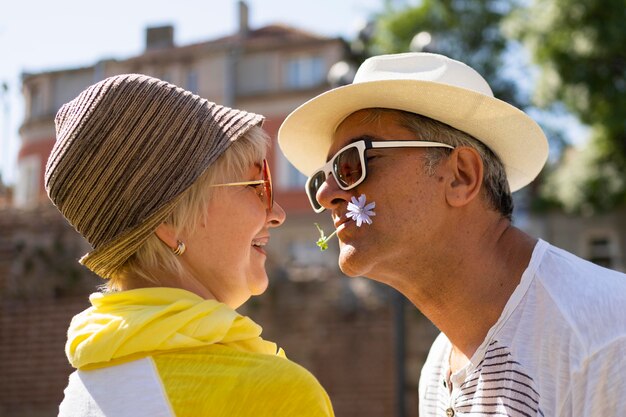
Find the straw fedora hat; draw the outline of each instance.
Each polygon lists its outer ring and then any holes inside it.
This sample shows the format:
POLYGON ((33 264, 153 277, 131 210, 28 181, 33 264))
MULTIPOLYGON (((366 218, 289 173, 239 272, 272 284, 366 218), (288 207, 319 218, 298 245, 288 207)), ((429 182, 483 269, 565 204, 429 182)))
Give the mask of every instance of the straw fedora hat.
POLYGON ((539 173, 548 157, 548 142, 542 130, 535 121, 519 109, 494 97, 489 85, 475 70, 460 62, 441 55, 428 53, 406 53, 377 56, 368 59, 359 67, 352 84, 328 91, 306 102, 291 113, 285 120, 278 133, 278 142, 285 156, 299 171, 308 176, 325 163, 335 130, 344 119, 355 111, 368 108, 385 108, 402 110, 423 115, 442 122, 471 135, 489 147, 503 161, 511 191, 515 191, 530 183, 539 173))

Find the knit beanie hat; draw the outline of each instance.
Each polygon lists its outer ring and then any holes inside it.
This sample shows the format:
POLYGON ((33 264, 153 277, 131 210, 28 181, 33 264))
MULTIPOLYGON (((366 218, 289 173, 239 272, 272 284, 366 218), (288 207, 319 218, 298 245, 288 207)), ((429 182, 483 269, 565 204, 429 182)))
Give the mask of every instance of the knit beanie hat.
POLYGON ((126 74, 111 77, 89 87, 73 100, 60 108, 55 119, 57 140, 46 164, 45 186, 49 197, 62 214, 92 246, 93 250, 79 261, 101 277, 109 278, 141 245, 172 210, 178 197, 195 182, 198 178, 228 147, 251 127, 263 124, 263 116, 221 106, 161 80, 140 74, 126 74))

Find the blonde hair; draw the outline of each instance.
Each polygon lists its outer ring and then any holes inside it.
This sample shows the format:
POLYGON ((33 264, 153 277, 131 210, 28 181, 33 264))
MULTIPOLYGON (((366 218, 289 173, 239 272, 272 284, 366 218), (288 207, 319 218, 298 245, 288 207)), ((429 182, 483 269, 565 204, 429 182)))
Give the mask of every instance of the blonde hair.
MULTIPOLYGON (((177 202, 165 222, 173 226, 177 234, 196 228, 203 217, 207 215, 207 207, 216 189, 210 185, 224 182, 239 181, 252 164, 258 163, 264 159, 270 142, 267 134, 261 127, 253 126, 241 137, 232 143, 226 151, 200 176, 196 182, 180 195, 177 202)), ((163 285, 163 277, 174 277, 180 281, 188 279, 189 275, 177 256, 153 232, 137 251, 115 272, 102 289, 108 292, 124 290, 129 286, 131 279, 134 287, 147 287, 163 285)))

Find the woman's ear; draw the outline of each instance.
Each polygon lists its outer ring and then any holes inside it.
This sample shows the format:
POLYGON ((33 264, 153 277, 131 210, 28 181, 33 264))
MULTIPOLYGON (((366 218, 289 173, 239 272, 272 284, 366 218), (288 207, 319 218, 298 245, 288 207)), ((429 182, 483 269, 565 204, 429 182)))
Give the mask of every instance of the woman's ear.
POLYGON ((156 228, 155 233, 158 238, 166 245, 171 249, 175 249, 178 244, 178 240, 174 228, 170 224, 163 222, 156 228))
POLYGON ((448 185, 446 191, 446 198, 448 203, 454 207, 461 207, 470 203, 478 194, 482 186, 483 176, 483 164, 482 159, 477 151, 473 148, 460 146, 454 149, 448 159, 448 163, 452 174, 452 180, 448 185))

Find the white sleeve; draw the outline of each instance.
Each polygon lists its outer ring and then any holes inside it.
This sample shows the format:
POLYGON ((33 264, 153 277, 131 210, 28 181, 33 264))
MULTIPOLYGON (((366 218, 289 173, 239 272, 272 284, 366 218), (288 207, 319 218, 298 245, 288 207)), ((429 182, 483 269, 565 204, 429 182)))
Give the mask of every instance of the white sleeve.
POLYGON ((564 409, 561 414, 575 417, 592 416, 626 416, 626 382, 623 375, 626 370, 626 336, 620 337, 588 358, 579 370, 575 370, 572 376, 572 389, 570 397, 571 410, 564 409))
POLYGON ((152 358, 148 357, 118 365, 87 371, 76 371, 71 374, 68 386, 65 390, 65 397, 60 405, 58 417, 175 417, 152 358))

